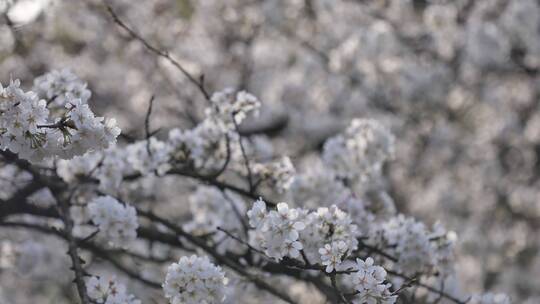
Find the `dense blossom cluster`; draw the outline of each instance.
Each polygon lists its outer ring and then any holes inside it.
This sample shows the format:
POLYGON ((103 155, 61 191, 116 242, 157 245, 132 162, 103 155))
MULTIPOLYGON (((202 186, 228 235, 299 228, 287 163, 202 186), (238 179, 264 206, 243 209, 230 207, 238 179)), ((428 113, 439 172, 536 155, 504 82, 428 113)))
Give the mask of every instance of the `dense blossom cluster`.
POLYGON ((235 129, 247 116, 248 112, 257 112, 261 105, 258 99, 254 96, 244 91, 236 92, 233 89, 229 88, 222 91, 214 93, 211 98, 212 106, 207 109, 206 112, 207 117, 224 131, 230 131, 235 129))
POLYGON ((348 214, 347 214, 334 205, 328 207, 323 207, 319 208, 314 212, 308 213, 304 220, 306 227, 301 235, 302 242, 306 248, 306 254, 310 261, 319 262, 327 266, 326 271, 331 272, 339 263, 347 252, 352 252, 357 249, 358 243, 357 237, 361 237, 356 225, 352 221, 348 214), (326 248, 330 248, 331 258, 329 259, 325 256, 326 248), (320 249, 324 249, 322 253, 320 249))
POLYGON ((261 200, 255 202, 252 208, 247 213, 252 227, 256 229, 254 239, 259 242, 259 246, 265 249, 265 254, 278 260, 284 257, 300 259, 300 250, 305 251, 306 258, 311 263, 316 263, 324 266, 327 273, 346 270, 354 272, 349 276, 355 290, 354 303, 395 303, 397 296, 391 294, 390 290, 391 284, 385 283, 386 277, 386 272, 382 267, 373 265, 374 261, 371 257, 365 260, 357 259, 355 266, 351 268, 349 263, 345 261, 349 253, 354 252, 358 246, 356 226, 351 221, 347 214, 340 210, 335 205, 328 208, 322 208, 312 213, 304 209, 289 209, 286 203, 279 203, 274 210, 267 211, 267 205, 261 200), (314 255, 313 249, 318 252, 319 256, 314 255))
POLYGON ((127 293, 126 287, 124 285, 117 282, 115 277, 98 276, 91 276, 86 282, 86 287, 88 291, 88 295, 95 303, 102 304, 141 304, 141 301, 137 299, 132 295, 127 293))
POLYGON ((300 250, 304 249, 308 259, 314 262, 320 262, 325 265, 327 272, 332 272, 341 263, 341 259, 347 251, 355 251, 358 244, 356 226, 346 214, 335 206, 328 208, 321 208, 314 212, 310 212, 305 209, 292 209, 285 203, 278 203, 275 210, 268 210, 265 201, 257 200, 247 213, 250 225, 256 230, 252 238, 260 247, 264 248, 267 255, 278 260, 286 256, 292 258, 299 258, 300 250))
POLYGON ((279 203, 276 210, 267 210, 265 202, 259 199, 247 213, 250 225, 257 229, 257 234, 253 237, 260 247, 264 248, 265 252, 268 256, 279 260, 286 256, 292 258, 296 258, 300 256, 300 252, 303 248, 302 244, 299 240, 299 232, 305 228, 305 224, 299 218, 301 210, 295 209, 290 209, 286 203, 279 203))
POLYGON ((206 304, 219 303, 223 302, 225 295, 225 286, 227 282, 224 273, 219 266, 216 266, 209 261, 207 257, 200 257, 193 255, 189 257, 183 256, 178 263, 174 263, 169 266, 163 287, 166 296, 172 304, 191 304, 202 303, 206 304))
POLYGON ((265 163, 257 163, 253 164, 253 172, 260 180, 268 182, 272 188, 274 188, 279 192, 283 192, 290 188, 290 187, 294 181, 296 171, 289 157, 285 156, 276 161, 265 163))
POLYGON ((129 168, 138 173, 146 175, 155 173, 160 174, 166 171, 169 167, 167 164, 170 151, 170 147, 167 143, 154 138, 150 138, 146 140, 136 142, 127 146, 123 152, 123 156, 128 158, 126 160, 129 165, 129 168))
POLYGON ((395 248, 395 252, 399 255, 400 266, 408 273, 413 273, 424 268, 434 262, 434 252, 432 248, 432 243, 430 240, 430 236, 423 223, 418 222, 411 218, 406 218, 402 215, 391 219, 387 222, 383 224, 383 235, 389 247, 395 248))
MULTIPOLYGON (((33 91, 26 92, 21 89, 19 80, 12 80, 5 89, 0 83, 0 148, 17 153, 19 157, 33 161, 38 161, 55 156, 66 159, 94 150, 101 150, 116 142, 116 138, 120 133, 115 120, 111 119, 106 120, 102 117, 96 117, 87 103, 90 93, 75 75, 71 75, 61 81, 52 81, 54 84, 46 85, 42 83, 46 81, 42 79, 36 82, 40 88, 48 88, 42 92, 47 96, 52 95, 51 99, 46 100, 33 91), (58 92, 62 92, 60 102, 61 107, 55 108, 52 104, 58 92), (79 96, 71 95, 72 90, 77 90, 79 96)), ((53 72, 51 75, 47 74, 41 77, 57 79, 60 72, 53 72)))
POLYGON ((103 237, 109 244, 122 247, 127 245, 136 238, 136 230, 138 227, 137 215, 134 207, 127 205, 121 203, 112 197, 108 196, 101 196, 103 197, 98 197, 89 202, 87 206, 89 216, 93 224, 97 226, 103 237))
POLYGON ((383 126, 378 121, 367 119, 354 119, 344 133, 329 139, 324 146, 323 158, 329 167, 333 168, 337 176, 344 178, 357 178, 365 179, 372 175, 379 174, 383 163, 388 159, 393 156, 394 136, 383 126), (351 167, 356 169, 351 171, 351 167))
POLYGON ((216 169, 223 165, 223 160, 226 156, 227 150, 227 144, 222 130, 208 120, 205 120, 192 129, 182 130, 177 128, 170 130, 168 139, 173 149, 171 156, 174 162, 180 164, 186 164, 198 168, 205 168, 216 169))
POLYGON ((335 241, 330 244, 326 244, 324 247, 319 249, 319 254, 321 255, 322 265, 326 265, 325 271, 329 273, 337 270, 337 266, 342 263, 342 259, 346 254, 348 250, 347 244, 343 241, 335 241))
POLYGON ((364 304, 362 303, 373 304, 392 304, 396 302, 397 296, 391 293, 390 290, 391 284, 385 282, 387 273, 383 268, 374 264, 374 261, 370 256, 364 260, 360 259, 356 259, 356 264, 354 268, 355 272, 350 275, 351 282, 358 293, 356 298, 353 301, 353 303, 364 304))
POLYGON ((68 69, 61 70, 54 70, 48 73, 34 79, 34 85, 32 90, 40 96, 48 101, 48 103, 60 108, 65 106, 73 99, 80 99, 83 103, 87 103, 91 96, 91 91, 87 89, 87 84, 77 77, 73 72, 68 69))
POLYGON ((439 226, 435 226, 433 231, 428 230, 424 224, 412 218, 408 218, 401 214, 386 221, 381 223, 380 230, 389 253, 393 253, 398 260, 397 266, 404 272, 411 275, 419 271, 428 271, 435 270, 445 275, 451 273, 452 267, 453 253, 455 240, 455 236, 453 232, 448 232, 439 226))

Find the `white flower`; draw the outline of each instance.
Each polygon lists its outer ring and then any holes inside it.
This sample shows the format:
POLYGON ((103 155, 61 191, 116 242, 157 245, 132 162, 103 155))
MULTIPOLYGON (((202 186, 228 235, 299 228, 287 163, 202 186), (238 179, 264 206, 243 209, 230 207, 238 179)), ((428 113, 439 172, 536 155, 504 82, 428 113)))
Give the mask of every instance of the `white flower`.
POLYGON ((265 249, 265 254, 280 261, 285 255, 294 258, 298 258, 300 249, 303 249, 303 245, 299 239, 299 232, 305 228, 305 225, 299 218, 300 211, 296 209, 290 209, 287 204, 282 202, 277 204, 277 210, 272 210, 266 213, 266 204, 261 200, 257 200, 254 204, 251 210, 248 211, 248 216, 251 226, 256 229, 255 233, 258 234, 255 238, 261 247, 265 249))
POLYGON ((194 128, 189 130, 172 129, 169 133, 169 143, 172 148, 170 152, 172 160, 176 163, 183 165, 192 166, 198 169, 210 169, 214 170, 219 169, 223 166, 224 160, 227 156, 227 142, 225 136, 226 132, 221 129, 212 119, 207 118, 200 123, 194 128))
POLYGON ((68 69, 64 69, 60 71, 55 70, 34 79, 34 85, 33 90, 45 99, 52 101, 50 102, 61 107, 65 106, 69 99, 67 95, 80 99, 85 103, 87 102, 91 95, 91 92, 86 88, 87 84, 81 80, 73 73, 68 69))
POLYGON ((349 276, 354 288, 357 292, 355 297, 352 302, 356 304, 370 303, 379 303, 390 304, 395 303, 397 296, 392 294, 390 291, 391 284, 385 284, 384 282, 386 278, 386 272, 381 266, 375 266, 372 258, 368 257, 365 261, 360 259, 356 260, 356 270, 349 276))
POLYGON ((256 97, 244 91, 240 91, 235 95, 233 89, 229 88, 222 91, 214 93, 211 98, 212 104, 213 105, 206 110, 207 117, 210 119, 224 131, 233 131, 235 128, 235 123, 239 124, 246 118, 248 113, 257 111, 260 106, 260 103, 256 97))
POLYGON ((31 91, 25 92, 19 88, 21 82, 12 80, 5 89, 0 83, 0 139, 0 149, 8 149, 17 154, 19 158, 26 159, 32 162, 37 162, 57 156, 62 159, 70 159, 75 156, 81 155, 89 151, 95 151, 104 149, 115 143, 120 132, 116 125, 114 120, 107 121, 106 125, 103 124, 104 117, 96 117, 87 103, 90 94, 84 85, 73 84, 74 76, 68 72, 55 72, 36 82, 39 88, 48 87, 42 93, 52 100, 57 97, 61 99, 60 105, 40 99, 37 93, 31 91), (55 78, 50 81, 45 81, 45 78, 55 78), (48 110, 54 107, 54 111, 48 110))
POLYGON ((343 241, 337 241, 330 244, 326 244, 324 247, 319 249, 319 253, 321 256, 322 264, 326 266, 325 271, 329 273, 335 270, 337 270, 337 266, 342 263, 342 258, 348 249, 347 244, 343 241))
POLYGON ((123 247, 127 245, 136 238, 136 230, 138 227, 138 223, 135 208, 127 205, 123 205, 111 196, 102 196, 92 200, 87 206, 91 220, 98 228, 103 237, 107 239, 108 243, 114 246, 119 246, 123 247))
POLYGON ((284 256, 288 256, 293 258, 297 258, 300 254, 300 250, 304 249, 301 243, 297 241, 285 240, 282 255, 284 256))
POLYGON ((383 235, 389 245, 393 249, 393 253, 398 257, 398 267, 406 273, 411 274, 416 272, 426 270, 423 268, 434 266, 436 262, 437 255, 435 243, 430 241, 430 234, 423 223, 415 221, 413 218, 407 218, 402 215, 399 215, 382 224, 383 235))
POLYGON ((219 303, 223 302, 225 297, 225 286, 227 281, 223 272, 219 266, 216 266, 209 261, 207 257, 198 257, 193 254, 190 258, 183 256, 178 263, 174 263, 169 266, 163 286, 165 297, 169 299, 170 303, 175 304, 183 303, 189 304, 207 303, 205 304, 219 303))
POLYGON ((235 109, 234 114, 234 118, 237 124, 239 124, 246 118, 246 114, 253 111, 257 111, 260 106, 259 100, 253 95, 245 91, 241 91, 237 93, 236 100, 234 105, 235 109))
POLYGON ((103 276, 99 277, 93 276, 86 280, 86 285, 89 298, 97 303, 110 304, 141 304, 141 301, 134 298, 134 296, 127 293, 125 286, 117 282, 115 277, 105 277, 103 276))
POLYGON ((171 147, 168 143, 159 140, 153 137, 152 137, 147 140, 139 141, 126 147, 127 160, 132 167, 134 169, 142 174, 156 173, 161 174, 169 169, 168 161, 171 147))
POLYGON ((256 228, 260 228, 264 222, 264 220, 267 214, 266 210, 266 206, 265 202, 261 199, 257 199, 259 200, 255 201, 252 207, 247 213, 249 219, 249 223, 252 227, 256 228))
POLYGON ((321 256, 318 251, 327 244, 331 244, 335 242, 337 246, 341 240, 345 243, 348 250, 353 251, 357 249, 358 243, 357 238, 360 236, 357 230, 357 226, 353 224, 351 219, 346 213, 342 211, 334 205, 329 208, 319 208, 316 212, 312 212, 306 215, 304 219, 305 228, 302 232, 300 238, 304 245, 306 254, 310 261, 314 263, 322 263, 321 256))
POLYGON ((290 187, 294 180, 296 171, 289 157, 284 156, 277 161, 266 163, 257 163, 253 164, 253 173, 263 180, 268 180, 272 186, 274 186, 277 191, 281 193, 290 188, 290 187))

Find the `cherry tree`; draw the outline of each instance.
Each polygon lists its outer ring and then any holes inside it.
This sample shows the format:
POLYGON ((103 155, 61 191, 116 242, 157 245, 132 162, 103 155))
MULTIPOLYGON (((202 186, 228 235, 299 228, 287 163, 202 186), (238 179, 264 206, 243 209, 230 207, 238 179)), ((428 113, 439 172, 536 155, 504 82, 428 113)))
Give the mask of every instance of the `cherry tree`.
MULTIPOLYGON (((235 86, 213 91, 211 83, 228 71, 226 65, 209 61, 201 71, 146 37, 148 28, 125 20, 117 2, 88 2, 87 10, 98 10, 108 22, 108 29, 122 34, 165 70, 163 79, 178 79, 189 101, 181 107, 187 124, 155 129, 158 90, 146 98, 144 119, 132 124, 139 129, 121 130, 113 112, 101 114, 94 99, 104 97, 70 69, 58 67, 25 83, 12 74, 10 81, 0 85, 0 134, 2 190, 0 205, 0 227, 6 231, 7 241, 0 243, 0 262, 35 277, 46 276, 41 268, 73 279, 77 302, 86 303, 291 303, 317 302, 326 303, 510 303, 510 296, 495 292, 470 292, 459 275, 458 234, 437 223, 414 218, 402 205, 404 181, 396 186, 396 178, 406 179, 410 174, 387 169, 395 162, 402 164, 408 137, 396 136, 396 123, 380 116, 340 114, 338 126, 329 126, 321 119, 319 126, 304 129, 304 144, 290 152, 282 142, 294 141, 299 134, 272 138, 266 135, 289 127, 303 130, 290 121, 297 117, 301 124, 314 124, 292 112, 285 120, 261 117, 274 89, 291 99, 335 97, 335 104, 355 108, 341 100, 356 98, 379 110, 401 113, 425 107, 434 114, 441 110, 431 100, 449 99, 442 115, 455 116, 475 94, 499 96, 478 80, 485 73, 506 72, 537 81, 538 40, 539 9, 535 1, 509 3, 503 8, 461 0, 460 4, 393 1, 386 7, 346 0, 335 6, 329 1, 294 1, 290 4, 248 2, 247 8, 229 10, 244 3, 219 4, 202 1, 197 11, 211 16, 224 11, 224 26, 248 25, 236 42, 241 54, 251 49, 250 57, 267 56, 277 65, 283 64, 260 46, 251 46, 257 35, 286 37, 307 55, 283 69, 291 73, 279 79, 268 67, 244 72, 235 86), (356 18, 347 9, 372 17, 360 31, 339 21, 334 38, 318 29, 332 23, 336 16, 356 18), (306 89, 294 77, 303 72, 321 86, 306 89), (422 21, 409 20, 417 6, 422 6, 422 21), (258 89, 260 83, 249 84, 251 77, 263 79, 269 89, 258 89), (519 22, 519 15, 537 16, 531 23, 519 22), (422 34, 430 35, 427 46, 419 45, 422 34), (494 11, 500 12, 495 21, 484 18, 494 11), (335 130, 325 135, 324 128, 335 130), (260 18, 270 10, 266 20, 260 18)), ((218 22, 195 19, 194 24, 227 35, 218 22)), ((231 61, 239 60, 240 69, 257 68, 241 55, 231 53, 231 61)), ((27 47, 12 25, 19 50, 27 47)), ((5 19, 13 23, 13 10, 6 10, 5 19)), ((497 121, 501 135, 509 127, 497 121)), ((497 133, 488 138, 504 137, 497 133)))

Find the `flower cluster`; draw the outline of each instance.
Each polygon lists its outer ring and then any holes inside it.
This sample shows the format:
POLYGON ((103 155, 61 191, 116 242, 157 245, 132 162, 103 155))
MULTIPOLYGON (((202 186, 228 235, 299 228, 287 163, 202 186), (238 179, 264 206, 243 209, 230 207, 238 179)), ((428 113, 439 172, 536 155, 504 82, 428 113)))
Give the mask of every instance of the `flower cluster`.
POLYGON ((258 233, 255 238, 259 246, 265 249, 266 255, 279 260, 286 256, 296 258, 300 256, 300 252, 303 248, 302 243, 298 241, 300 231, 306 227, 299 217, 301 211, 297 209, 290 209, 286 203, 281 203, 277 204, 276 210, 267 211, 265 202, 259 199, 247 213, 250 225, 256 229, 258 233))
POLYGON ((386 243, 392 249, 388 251, 396 255, 398 259, 397 266, 406 273, 411 274, 420 271, 425 271, 430 269, 436 267, 439 272, 445 273, 452 269, 450 266, 453 259, 453 246, 456 238, 453 232, 447 232, 439 225, 435 225, 434 231, 429 231, 423 223, 419 222, 412 218, 400 214, 381 224, 382 234, 386 243))
POLYGON ((193 167, 200 170, 203 167, 207 169, 216 169, 223 165, 223 159, 225 159, 227 152, 227 145, 223 130, 209 120, 204 120, 193 129, 183 130, 177 128, 173 129, 169 132, 169 143, 172 145, 171 158, 173 162, 193 167))
POLYGON ((179 262, 171 264, 168 268, 165 281, 163 285, 165 296, 173 304, 194 304, 199 303, 210 304, 223 302, 225 295, 225 286, 227 282, 224 273, 219 266, 212 264, 207 257, 200 257, 193 255, 190 257, 185 257, 180 258, 179 262))
POLYGON ((44 157, 46 153, 43 148, 52 135, 44 130, 40 130, 39 126, 44 125, 47 121, 49 114, 45 100, 40 100, 38 96, 32 92, 25 92, 21 89, 19 80, 12 80, 9 85, 5 88, 0 84, 0 143, 0 148, 4 150, 8 149, 15 153, 19 154, 19 157, 31 160, 38 160, 44 157))
MULTIPOLYGON (((166 141, 159 140, 154 137, 138 141, 122 147, 114 145, 108 149, 86 154, 69 161, 59 160, 57 172, 66 182, 72 182, 78 177, 83 176, 97 178, 100 182, 100 190, 107 193, 115 193, 125 175, 136 173, 146 176, 156 174, 161 175, 173 167, 178 167, 203 171, 214 172, 221 169, 226 163, 227 157, 238 164, 231 167, 244 168, 240 147, 237 143, 238 134, 231 130, 226 130, 222 127, 232 120, 225 115, 215 115, 212 109, 217 108, 229 113, 242 113, 237 119, 237 124, 250 112, 259 107, 249 101, 253 99, 249 93, 240 92, 235 100, 228 100, 221 98, 216 98, 216 105, 207 109, 209 116, 192 129, 184 130, 176 128, 169 131, 169 135, 166 141)), ((293 180, 294 168, 288 158, 284 157, 278 161, 258 166, 258 173, 280 189, 286 189, 293 180)), ((79 112, 88 110, 87 106, 83 106, 80 111, 75 107, 72 120, 78 123, 87 120, 79 117, 79 112)), ((217 92, 215 96, 226 96, 225 92, 217 92)))
MULTIPOLYGON (((353 194, 349 194, 349 196, 342 200, 338 205, 339 208, 348 214, 351 219, 358 227, 359 233, 368 237, 370 233, 376 226, 374 223, 375 219, 381 215, 374 212, 383 213, 384 207, 388 206, 383 206, 377 210, 376 208, 372 208, 374 204, 373 204, 365 198, 360 199, 353 194)), ((385 202, 389 205, 387 209, 393 209, 393 202, 385 202)))
POLYGON ((369 119, 354 119, 346 130, 341 134, 327 140, 324 145, 323 158, 327 165, 334 170, 337 176, 344 178, 359 178, 364 180, 374 175, 378 175, 384 162, 394 155, 394 136, 382 125, 378 121, 369 119))
POLYGON ((127 293, 126 288, 124 285, 117 282, 115 277, 95 276, 91 276, 86 282, 86 286, 89 298, 96 303, 101 304, 141 304, 141 301, 137 299, 132 295, 127 293))
POLYGON ((289 157, 284 156, 278 160, 273 162, 265 163, 257 163, 253 165, 253 172, 260 180, 268 181, 271 186, 281 193, 290 188, 291 185, 294 181, 296 171, 289 157))
POLYGON ((383 224, 383 233, 387 243, 394 248, 399 260, 399 266, 407 273, 413 273, 417 271, 421 271, 430 266, 434 263, 435 254, 434 249, 430 241, 429 233, 423 223, 415 221, 413 218, 407 218, 400 214, 398 217, 391 218, 389 221, 383 224))
POLYGON ((252 236, 259 246, 265 249, 265 254, 278 260, 286 256, 292 258, 299 258, 300 250, 304 249, 307 258, 312 262, 321 263, 326 266, 329 273, 338 266, 347 251, 357 250, 358 240, 357 226, 353 224, 349 216, 334 205, 329 208, 320 208, 315 212, 310 212, 306 209, 296 208, 291 208, 285 203, 278 203, 275 210, 267 211, 266 203, 258 199, 247 213, 249 219, 249 223, 255 230, 252 236))
POLYGON ((127 161, 130 165, 130 166, 134 171, 144 175, 156 173, 161 174, 169 169, 168 163, 170 151, 170 145, 153 137, 149 138, 149 139, 136 142, 125 147, 125 152, 124 152, 127 157, 127 161))
POLYGON ((391 284, 385 282, 387 273, 383 268, 374 264, 374 260, 370 257, 364 260, 360 259, 356 260, 355 272, 350 275, 350 280, 358 294, 353 298, 353 303, 358 304, 391 304, 396 303, 397 295, 393 295, 390 291, 391 284))
POLYGON ((240 147, 236 143, 239 136, 236 132, 235 128, 246 118, 249 113, 257 111, 260 106, 260 102, 252 95, 246 92, 242 91, 235 94, 231 88, 226 90, 214 93, 211 99, 212 104, 205 111, 207 117, 192 129, 186 130, 182 130, 177 128, 170 130, 168 141, 171 147, 170 156, 171 161, 175 164, 200 170, 219 170, 225 163, 224 159, 235 158, 240 159, 240 147))
MULTIPOLYGON (((65 159, 84 154, 88 151, 104 149, 116 141, 116 137, 120 134, 120 130, 116 125, 116 121, 112 119, 105 121, 103 117, 96 117, 87 104, 90 93, 86 93, 85 85, 79 85, 78 78, 76 82, 68 81, 57 82, 54 86, 55 90, 65 92, 62 96, 62 107, 52 110, 49 100, 40 99, 39 95, 31 91, 25 92, 21 89, 19 80, 12 81, 5 89, 0 83, 0 149, 6 150, 8 149, 17 154, 21 158, 36 162, 55 156, 65 159), (78 88, 81 97, 76 97, 68 93, 78 88)), ((47 77, 48 74, 41 77, 47 77)))
POLYGON ((136 238, 136 231, 138 227, 137 217, 135 207, 124 205, 112 197, 108 196, 102 196, 94 199, 88 203, 87 207, 90 218, 93 223, 98 226, 99 230, 103 235, 102 236, 110 245, 123 247, 127 245, 136 238))
POLYGON ((68 160, 59 160, 57 163, 57 174, 67 183, 76 182, 80 177, 82 179, 91 177, 99 180, 99 190, 105 193, 116 194, 125 174, 132 173, 131 167, 128 161, 124 150, 115 146, 103 151, 87 153, 81 156, 76 156, 72 159, 68 160))
POLYGON ((236 95, 234 89, 229 88, 222 91, 214 93, 211 98, 212 106, 206 109, 206 116, 217 124, 223 131, 230 131, 235 129, 235 124, 238 125, 246 118, 249 112, 256 112, 260 107, 260 101, 254 96, 244 91, 237 92, 236 95))
POLYGON ((319 253, 321 256, 322 265, 326 266, 325 272, 330 273, 335 270, 339 270, 336 267, 342 263, 342 259, 348 251, 348 245, 343 241, 335 241, 330 244, 326 244, 324 247, 319 249, 319 253))
POLYGON ((350 252, 356 250, 358 246, 358 241, 357 239, 360 235, 355 224, 353 224, 350 216, 341 210, 336 205, 318 208, 316 212, 308 213, 304 220, 306 228, 301 232, 301 239, 310 262, 319 262, 328 265, 326 270, 329 272, 336 268, 341 262, 346 252, 350 252), (328 260, 326 252, 330 249, 332 258, 328 260))
POLYGON ((103 192, 110 194, 116 194, 125 175, 138 174, 146 176, 157 174, 162 174, 170 169, 169 160, 170 147, 167 142, 164 142, 152 137, 147 140, 138 141, 122 147, 116 145, 106 150, 87 153, 69 160, 59 160, 57 164, 57 173, 65 182, 73 182, 82 177, 85 178, 91 177, 99 180, 99 189, 103 192))
POLYGON ((87 89, 87 84, 80 79, 69 69, 63 69, 61 70, 54 70, 48 73, 34 79, 33 91, 47 100, 49 103, 59 107, 64 107, 69 103, 71 99, 80 99, 84 104, 91 98, 91 91, 87 89))

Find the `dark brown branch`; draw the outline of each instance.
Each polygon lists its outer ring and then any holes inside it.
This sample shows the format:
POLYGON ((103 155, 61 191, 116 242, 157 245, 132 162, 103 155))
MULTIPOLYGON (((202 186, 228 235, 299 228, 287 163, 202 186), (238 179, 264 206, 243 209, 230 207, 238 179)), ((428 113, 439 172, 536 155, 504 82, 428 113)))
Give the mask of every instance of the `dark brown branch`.
POLYGON ((149 104, 145 118, 145 124, 144 122, 145 130, 146 148, 149 156, 152 157, 152 154, 150 146, 150 139, 151 135, 150 126, 150 119, 152 112, 153 105, 154 99, 154 95, 152 95, 149 101, 149 104))
POLYGON ((337 274, 334 273, 330 274, 331 284, 338 296, 340 303, 342 302, 343 303, 349 304, 351 303, 340 290, 337 285, 336 279, 336 275, 337 274))
POLYGON ((83 268, 82 264, 82 260, 78 254, 78 245, 75 239, 72 234, 73 226, 74 224, 72 220, 69 215, 69 202, 65 200, 57 198, 60 209, 60 216, 64 224, 64 235, 67 241, 68 245, 68 255, 70 256, 72 263, 72 269, 75 275, 74 281, 76 285, 80 299, 83 304, 91 304, 90 298, 87 293, 86 285, 84 281, 85 270, 83 268))

